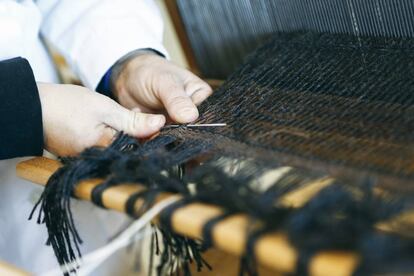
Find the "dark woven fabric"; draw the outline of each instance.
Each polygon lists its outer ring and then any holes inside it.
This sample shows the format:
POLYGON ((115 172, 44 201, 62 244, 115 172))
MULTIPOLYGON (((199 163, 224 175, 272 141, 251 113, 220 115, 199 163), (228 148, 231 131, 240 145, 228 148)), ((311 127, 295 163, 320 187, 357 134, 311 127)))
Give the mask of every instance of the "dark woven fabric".
MULTIPOLYGON (((386 231, 379 231, 379 224, 413 208, 414 147, 413 143, 414 115, 414 65, 413 38, 375 38, 313 33, 275 34, 270 41, 256 51, 200 108, 202 115, 198 123, 228 123, 227 127, 190 129, 183 126, 177 129, 164 130, 159 136, 143 144, 122 134, 108 149, 91 148, 76 158, 65 161, 65 166, 51 178, 40 201, 40 222, 45 222, 49 231, 49 240, 61 264, 77 258, 76 250, 80 241, 70 211, 69 197, 79 180, 98 177, 106 179, 103 185, 112 186, 122 183, 139 183, 147 187, 147 192, 136 194, 129 204, 142 197, 147 205, 136 213, 129 207, 130 214, 137 216, 152 204, 157 193, 164 191, 182 194, 186 203, 198 201, 219 205, 229 213, 247 213, 252 219, 251 227, 247 230, 250 236, 240 273, 256 274, 254 255, 252 251, 255 240, 263 233, 282 230, 289 234, 290 242, 301 252, 296 274, 306 274, 313 254, 326 249, 352 250, 361 254, 362 260, 356 274, 414 272, 414 243, 411 222, 386 231), (286 194, 311 182, 333 176, 337 179, 302 206, 296 207, 283 204, 282 199, 286 194), (270 170, 282 166, 291 166, 290 170, 264 187, 260 180, 261 176, 270 170)), ((175 234, 168 220, 174 208, 163 213, 160 227, 163 233, 163 242, 166 246, 158 272, 162 274, 172 270, 167 264, 172 254, 188 274, 188 263, 195 260, 200 270, 206 265, 199 252, 206 248, 200 243, 175 234)), ((211 244, 211 238, 206 234, 207 244, 211 244)))
MULTIPOLYGON (((286 160, 291 164, 298 160, 298 164, 315 168, 320 164, 324 167, 332 165, 332 170, 342 167, 350 170, 350 176, 363 175, 385 176, 380 180, 385 182, 389 178, 412 179, 413 141, 414 114, 412 109, 414 98, 414 56, 412 39, 357 38, 350 36, 334 35, 296 34, 280 34, 250 58, 248 62, 237 71, 230 78, 202 108, 203 117, 199 122, 216 122, 225 120, 229 127, 200 132, 187 130, 186 135, 207 137, 211 134, 242 143, 254 149, 250 156, 258 153, 258 159, 263 159, 263 148, 268 159, 286 160)), ((228 150, 241 155, 245 150, 234 150, 232 145, 228 150)), ((227 151, 225 146, 219 150, 227 151)))

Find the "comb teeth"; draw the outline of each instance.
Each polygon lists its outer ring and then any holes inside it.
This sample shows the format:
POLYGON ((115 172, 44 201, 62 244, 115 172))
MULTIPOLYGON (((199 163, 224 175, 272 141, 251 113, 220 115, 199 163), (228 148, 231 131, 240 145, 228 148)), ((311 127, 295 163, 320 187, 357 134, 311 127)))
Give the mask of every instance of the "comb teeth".
POLYGON ((352 34, 359 36, 414 37, 414 0, 408 0, 219 0, 176 0, 198 63, 204 76, 212 78, 226 78, 239 65, 245 56, 253 50, 273 33, 309 30, 309 31, 352 34))

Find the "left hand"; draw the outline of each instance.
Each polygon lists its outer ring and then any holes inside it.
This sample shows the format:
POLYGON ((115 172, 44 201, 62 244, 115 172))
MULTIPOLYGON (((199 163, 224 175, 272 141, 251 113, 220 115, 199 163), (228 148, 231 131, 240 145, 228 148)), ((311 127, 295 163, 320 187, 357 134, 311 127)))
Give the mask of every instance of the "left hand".
POLYGON ((194 74, 155 54, 147 53, 135 57, 128 61, 124 66, 113 84, 114 92, 115 97, 121 105, 135 111, 149 113, 161 112, 165 109, 172 120, 181 123, 189 123, 196 120, 200 116, 196 107, 212 93, 211 87, 194 74))
POLYGON ((37 83, 42 111, 42 118, 44 137, 44 145, 47 150, 59 156, 71 156, 79 154, 86 148, 93 146, 100 146, 105 147, 111 143, 117 131, 122 131, 136 138, 146 138, 157 132, 165 123, 165 117, 162 115, 157 115, 145 114, 128 110, 109 98, 98 93, 95 93, 84 87, 73 85, 63 85, 57 84, 37 83))

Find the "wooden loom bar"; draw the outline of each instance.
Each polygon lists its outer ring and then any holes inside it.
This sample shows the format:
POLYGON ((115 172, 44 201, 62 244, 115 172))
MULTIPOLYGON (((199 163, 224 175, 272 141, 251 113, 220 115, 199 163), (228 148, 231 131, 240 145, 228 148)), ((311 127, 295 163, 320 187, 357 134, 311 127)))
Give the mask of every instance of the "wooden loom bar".
MULTIPOLYGON (((289 243, 285 233, 272 233, 262 237, 256 242, 255 253, 260 264, 280 272, 294 272, 298 253, 289 243)), ((175 211, 172 218, 173 229, 178 233, 193 238, 200 239, 202 235, 202 227, 207 221, 223 212, 219 207, 195 202, 175 211)), ((243 255, 246 238, 246 230, 248 223, 248 218, 244 215, 235 215, 224 220, 216 225, 213 230, 213 238, 215 247, 229 253, 239 256, 243 255)), ((326 276, 335 275, 351 275, 359 262, 359 256, 351 252, 330 251, 317 254, 310 263, 310 275, 326 276)), ((61 165, 58 161, 40 157, 19 163, 16 168, 18 176, 22 178, 38 184, 45 185, 50 177, 61 165)), ((125 211, 125 203, 131 194, 143 188, 137 185, 126 184, 104 190, 103 201, 105 207, 123 212, 125 211)), ((81 199, 90 200, 91 190, 103 180, 95 179, 80 182, 75 191, 75 195, 81 199)), ((160 195, 157 200, 161 200, 166 197, 175 195, 165 193, 160 195)), ((137 202, 137 207, 142 203, 137 202)))
POLYGON ((183 22, 180 13, 176 0, 165 0, 165 4, 171 18, 182 48, 185 55, 191 71, 197 75, 201 75, 194 53, 183 22))
POLYGON ((0 261, 0 275, 17 276, 29 276, 30 274, 14 266, 3 261, 0 261))

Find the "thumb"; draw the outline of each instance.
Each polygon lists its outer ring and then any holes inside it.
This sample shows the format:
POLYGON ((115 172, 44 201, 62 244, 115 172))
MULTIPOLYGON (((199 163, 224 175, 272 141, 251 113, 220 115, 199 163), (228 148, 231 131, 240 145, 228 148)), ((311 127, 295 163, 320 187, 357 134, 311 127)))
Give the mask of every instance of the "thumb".
POLYGON ((142 113, 129 110, 115 103, 114 103, 112 108, 108 111, 105 117, 104 123, 110 127, 118 131, 122 131, 132 136, 139 138, 144 138, 152 135, 160 130, 160 128, 164 126, 166 120, 163 115, 149 114, 142 113))

